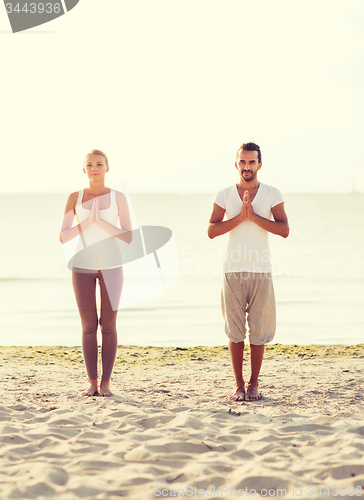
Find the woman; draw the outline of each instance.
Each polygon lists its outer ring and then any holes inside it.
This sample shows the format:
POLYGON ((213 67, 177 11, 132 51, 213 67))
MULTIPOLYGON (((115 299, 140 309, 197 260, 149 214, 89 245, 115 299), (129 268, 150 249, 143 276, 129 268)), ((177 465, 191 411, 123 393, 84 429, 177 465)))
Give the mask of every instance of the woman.
POLYGON ((82 325, 82 347, 87 372, 91 386, 82 395, 92 396, 97 395, 112 396, 109 385, 117 350, 117 340, 116 319, 123 281, 120 246, 116 238, 130 244, 132 237, 132 228, 126 196, 121 192, 105 187, 105 176, 109 169, 108 158, 102 151, 92 150, 84 159, 83 171, 87 176, 89 183, 88 188, 69 194, 61 227, 60 240, 63 244, 77 237, 77 244, 72 261, 72 281, 82 325), (101 357, 102 363, 102 375, 99 390, 98 383, 97 365, 98 355, 97 330, 99 322, 102 335, 101 357), (100 318, 98 318, 96 303, 96 279, 99 280, 101 302, 100 307, 100 318), (117 227, 117 218, 119 218, 121 228, 117 227), (72 225, 76 215, 77 225, 72 225))

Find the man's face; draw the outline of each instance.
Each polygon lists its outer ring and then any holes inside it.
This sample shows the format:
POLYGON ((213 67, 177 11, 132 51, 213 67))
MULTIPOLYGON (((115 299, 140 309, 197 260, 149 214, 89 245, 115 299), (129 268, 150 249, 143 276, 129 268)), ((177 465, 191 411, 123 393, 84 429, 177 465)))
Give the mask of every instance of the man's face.
POLYGON ((262 163, 258 163, 258 151, 248 151, 240 150, 237 158, 235 164, 235 166, 239 172, 240 176, 243 180, 248 182, 253 180, 256 176, 258 171, 261 167, 262 163))

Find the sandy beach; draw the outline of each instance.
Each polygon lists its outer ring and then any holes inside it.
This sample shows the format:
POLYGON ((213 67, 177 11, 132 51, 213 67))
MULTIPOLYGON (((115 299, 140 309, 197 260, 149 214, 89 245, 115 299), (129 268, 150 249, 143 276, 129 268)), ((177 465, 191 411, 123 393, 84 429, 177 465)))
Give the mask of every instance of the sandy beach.
MULTIPOLYGON (((267 346, 259 387, 265 398, 257 402, 230 402, 228 398, 233 389, 233 379, 227 347, 168 348, 120 346, 111 384, 114 397, 81 397, 81 391, 88 386, 80 347, 0 347, 1 390, 0 403, 0 438, 1 444, 0 499, 54 498, 58 500, 119 498, 144 499, 164 497, 217 498, 280 496, 286 498, 350 498, 364 494, 364 435, 363 368, 364 346, 286 346, 278 345, 267 346)), ((249 358, 247 349, 245 371, 247 378, 249 358)))

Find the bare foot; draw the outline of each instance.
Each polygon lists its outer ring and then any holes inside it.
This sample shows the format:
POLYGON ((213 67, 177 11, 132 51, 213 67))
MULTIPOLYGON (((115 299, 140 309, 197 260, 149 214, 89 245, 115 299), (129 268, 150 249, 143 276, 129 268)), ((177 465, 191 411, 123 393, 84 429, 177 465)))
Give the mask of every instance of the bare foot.
POLYGON ((82 396, 92 396, 99 395, 98 388, 98 387, 97 383, 91 383, 91 384, 88 390, 82 393, 82 396))
POLYGON ((257 401, 263 398, 262 394, 258 392, 258 386, 253 386, 249 384, 248 387, 247 392, 245 397, 245 401, 257 401))
POLYGON ((105 381, 101 381, 100 386, 100 394, 101 396, 105 396, 109 397, 113 395, 111 391, 110 390, 109 386, 109 382, 105 381))
POLYGON ((239 386, 236 390, 234 394, 231 395, 229 399, 233 401, 244 401, 245 399, 245 387, 243 386, 239 386))

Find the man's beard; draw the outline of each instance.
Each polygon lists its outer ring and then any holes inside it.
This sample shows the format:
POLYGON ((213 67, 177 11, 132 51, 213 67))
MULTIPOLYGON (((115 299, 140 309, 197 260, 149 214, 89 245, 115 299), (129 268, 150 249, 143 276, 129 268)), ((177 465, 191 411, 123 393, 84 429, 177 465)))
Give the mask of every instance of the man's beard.
POLYGON ((257 174, 257 170, 255 173, 251 171, 243 170, 241 173, 242 176, 244 180, 249 181, 254 180, 257 174), (243 175, 245 174, 249 174, 250 176, 247 178, 243 175))

